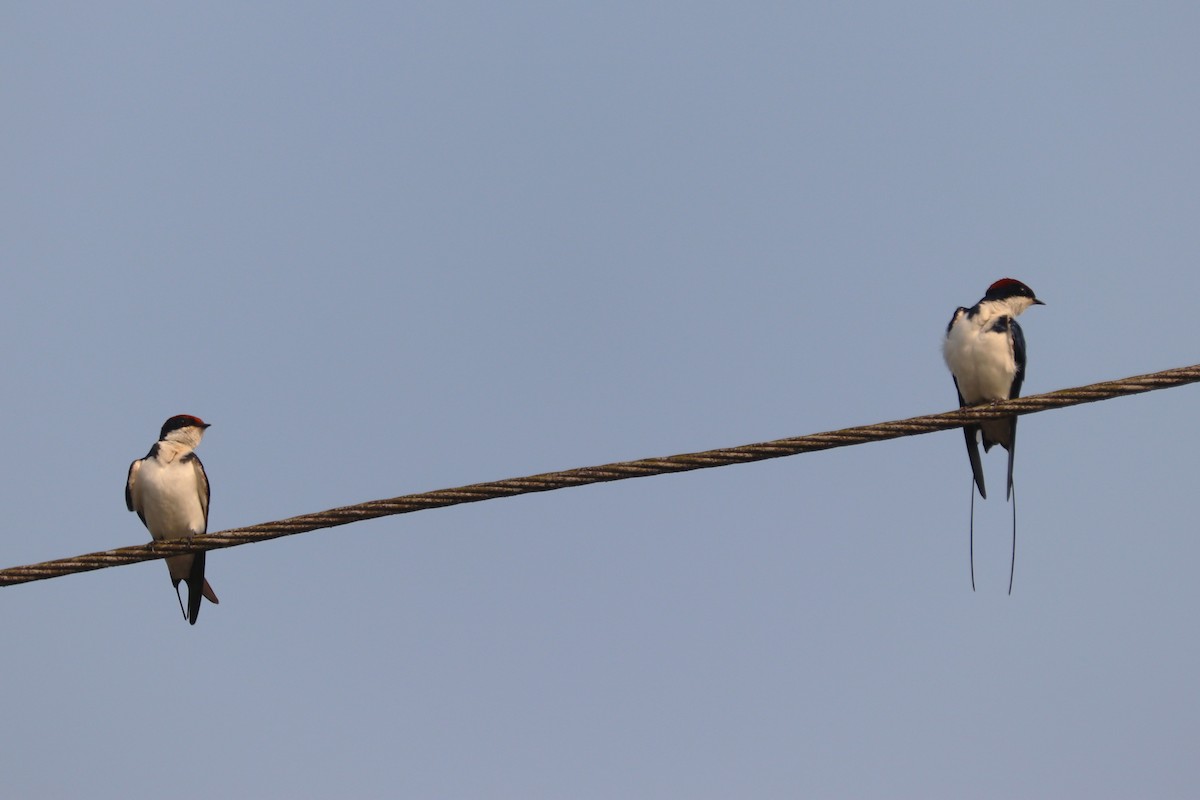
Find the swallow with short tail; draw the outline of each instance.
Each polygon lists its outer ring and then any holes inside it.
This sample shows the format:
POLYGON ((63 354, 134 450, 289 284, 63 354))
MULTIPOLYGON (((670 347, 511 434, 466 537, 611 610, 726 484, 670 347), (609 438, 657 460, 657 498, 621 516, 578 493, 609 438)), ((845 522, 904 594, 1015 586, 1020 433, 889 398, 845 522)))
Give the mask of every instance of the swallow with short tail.
MULTIPOLYGON (((162 426, 159 438, 146 457, 132 462, 129 469, 125 494, 128 509, 137 513, 155 541, 193 537, 206 534, 210 494, 209 483, 202 463, 194 452, 209 425, 195 416, 179 415, 170 418, 162 426)), ((203 597, 215 604, 220 602, 205 578, 205 552, 166 557, 169 573, 184 616, 191 625, 196 623, 203 597), (186 611, 179 591, 180 582, 186 582, 189 596, 186 611)))

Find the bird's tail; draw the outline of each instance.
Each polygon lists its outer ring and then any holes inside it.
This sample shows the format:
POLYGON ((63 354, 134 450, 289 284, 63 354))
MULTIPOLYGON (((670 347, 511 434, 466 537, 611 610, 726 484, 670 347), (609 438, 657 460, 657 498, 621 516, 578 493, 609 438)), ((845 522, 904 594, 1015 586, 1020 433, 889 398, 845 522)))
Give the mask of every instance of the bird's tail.
POLYGON ((972 470, 974 487, 978 489, 981 498, 987 499, 982 464, 978 448, 979 444, 978 436, 980 429, 977 425, 968 425, 963 427, 970 462, 972 470))
POLYGON ((1012 595, 1013 582, 1015 571, 1015 553, 1017 529, 1015 491, 1012 485, 1011 473, 1010 471, 1009 486, 1009 491, 1011 495, 1012 503, 1012 544, 1010 568, 1010 581, 1008 590, 1008 594, 1012 595))
POLYGON ((1017 422, 1017 418, 1014 416, 1011 423, 1011 431, 1008 443, 1006 446, 1008 453, 1008 463, 1007 492, 1006 499, 1013 497, 1013 471, 1015 451, 1015 434, 1017 422))
POLYGON ((211 592, 204 577, 205 561, 206 553, 202 551, 195 554, 187 580, 189 598, 188 603, 187 616, 189 623, 194 625, 197 620, 205 589, 211 592))

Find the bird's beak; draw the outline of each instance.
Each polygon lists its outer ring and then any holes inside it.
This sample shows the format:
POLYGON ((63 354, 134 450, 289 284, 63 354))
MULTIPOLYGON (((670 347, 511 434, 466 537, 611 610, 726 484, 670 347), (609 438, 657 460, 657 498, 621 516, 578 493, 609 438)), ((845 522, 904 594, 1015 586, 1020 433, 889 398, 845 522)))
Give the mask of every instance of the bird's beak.
POLYGON ((1045 305, 1047 304, 1043 301, 1039 299, 1035 298, 1033 301, 1033 304, 1038 305, 1045 305))

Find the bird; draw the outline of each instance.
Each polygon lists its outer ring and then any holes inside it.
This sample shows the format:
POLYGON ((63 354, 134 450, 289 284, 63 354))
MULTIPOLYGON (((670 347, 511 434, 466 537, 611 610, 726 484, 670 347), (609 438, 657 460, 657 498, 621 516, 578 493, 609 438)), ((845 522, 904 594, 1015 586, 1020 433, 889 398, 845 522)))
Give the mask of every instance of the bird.
MULTIPOLYGON (((183 414, 170 417, 163 425, 158 439, 144 458, 132 461, 128 473, 125 494, 127 509, 137 514, 155 541, 185 538, 206 534, 211 490, 203 465, 194 452, 209 425, 197 417, 183 414)), ((167 567, 184 617, 192 626, 196 623, 203 597, 215 604, 220 602, 205 578, 205 552, 166 557, 167 567), (185 611, 179 590, 180 582, 187 582, 189 600, 185 611)))
MULTIPOLYGON (((1016 317, 1033 305, 1045 305, 1026 284, 1011 278, 1004 278, 990 285, 983 298, 970 308, 960 307, 955 311, 947 327, 943 345, 943 357, 954 379, 960 407, 998 402, 1019 397, 1026 370, 1026 342, 1016 317)), ((1013 543, 1009 590, 1011 595, 1015 562, 1016 512, 1013 491, 1013 465, 1017 419, 1016 415, 965 425, 963 429, 972 470, 971 515, 971 578, 973 591, 975 587, 973 560, 973 512, 975 487, 983 500, 987 497, 981 459, 978 448, 981 438, 985 454, 997 443, 1008 451, 1007 491, 1005 499, 1013 499, 1013 543)))

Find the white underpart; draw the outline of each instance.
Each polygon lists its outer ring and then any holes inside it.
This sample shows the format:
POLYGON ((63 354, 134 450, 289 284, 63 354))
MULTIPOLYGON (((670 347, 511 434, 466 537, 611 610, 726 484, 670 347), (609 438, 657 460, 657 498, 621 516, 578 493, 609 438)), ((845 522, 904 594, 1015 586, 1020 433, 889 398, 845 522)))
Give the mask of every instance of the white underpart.
POLYGON ((1033 302, 1023 296, 1006 300, 980 303, 978 314, 971 318, 964 310, 957 316, 943 343, 943 355, 946 363, 956 380, 964 401, 970 404, 1008 399, 1017 370, 1010 331, 995 331, 989 330, 997 318, 1006 315, 1015 318, 1033 302))
POLYGON ((153 458, 142 463, 137 476, 146 524, 153 538, 157 540, 180 538, 201 534, 205 531, 205 522, 194 470, 191 464, 180 464, 177 459, 164 466, 153 458))
POLYGON ((971 319, 965 312, 961 313, 945 339, 943 353, 947 365, 954 376, 964 401, 970 404, 1007 399, 1016 373, 1016 366, 1010 334, 1006 331, 999 332, 989 330, 997 315, 987 316, 981 307, 981 312, 971 319))
MULTIPOLYGON (((192 449, 169 441, 159 442, 159 457, 142 461, 136 476, 137 492, 146 526, 155 540, 184 538, 205 533, 206 524, 194 465, 181 459, 192 449)), ((172 578, 176 580, 186 579, 194 556, 188 555, 166 559, 172 578)))
MULTIPOLYGON (((972 317, 964 309, 956 315, 943 344, 943 354, 947 365, 954 376, 964 402, 968 404, 999 401, 1009 398, 1017 370, 1011 330, 995 331, 991 329, 996 320, 1005 315, 1014 318, 1031 305, 1033 300, 1023 297, 1014 297, 1006 300, 981 302, 977 313, 972 317)), ((985 448, 996 442, 1011 449, 1013 425, 1008 419, 980 422, 985 448)))

